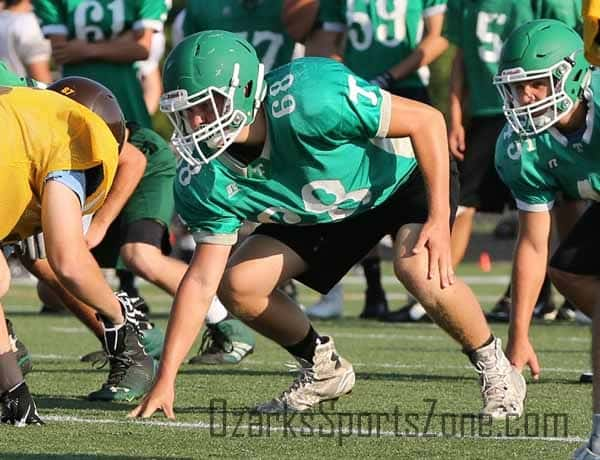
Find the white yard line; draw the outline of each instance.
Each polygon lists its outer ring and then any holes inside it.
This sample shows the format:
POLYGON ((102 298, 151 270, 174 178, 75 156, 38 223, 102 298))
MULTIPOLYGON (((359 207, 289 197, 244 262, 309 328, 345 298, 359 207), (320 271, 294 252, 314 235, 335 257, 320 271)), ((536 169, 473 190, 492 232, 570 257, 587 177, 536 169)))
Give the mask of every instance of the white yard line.
MULTIPOLYGON (((355 368, 361 372, 366 368, 399 369, 424 369, 447 370, 473 370, 472 366, 467 364, 463 365, 441 365, 419 364, 409 364, 382 362, 353 362, 352 363, 355 368)), ((37 354, 31 354, 34 364, 36 360, 43 361, 80 361, 80 355, 37 354)), ((575 373, 579 374, 587 369, 581 368, 544 367, 541 372, 566 373, 575 373)), ((270 369, 274 363, 257 360, 251 358, 247 358, 238 366, 242 369, 249 367, 260 366, 268 366, 270 369)), ((281 362, 282 369, 284 369, 284 363, 281 362)), ((193 366, 185 367, 188 368, 195 368, 193 366)))
MULTIPOLYGON (((49 422, 89 424, 96 425, 116 425, 133 424, 154 427, 166 427, 174 429, 193 430, 206 430, 215 429, 215 426, 204 422, 185 422, 150 420, 102 419, 87 418, 71 416, 45 415, 43 419, 49 422)), ((429 437, 451 439, 451 438, 500 441, 539 441, 567 443, 579 443, 587 441, 587 438, 573 436, 565 437, 521 436, 478 436, 465 434, 461 436, 449 436, 439 432, 429 432, 415 436, 411 436, 402 433, 398 434, 393 431, 378 431, 377 436, 390 437, 416 437, 420 438, 429 437)), ((251 429, 255 433, 260 429, 258 425, 217 425, 216 430, 220 432, 224 428, 231 434, 235 429, 239 433, 249 433, 251 429)), ((341 437, 365 435, 364 431, 354 429, 350 430, 332 428, 326 432, 335 441, 336 436, 341 437)), ((302 427, 297 425, 283 426, 260 426, 272 432, 278 432, 289 434, 291 430, 299 435, 303 432, 302 427)), ((337 414, 333 413, 327 416, 335 418, 337 414)), ((316 433, 311 430, 310 434, 316 437, 316 433)), ((270 417, 276 419, 276 415, 270 417)), ((376 437, 375 433, 371 436, 376 437)))

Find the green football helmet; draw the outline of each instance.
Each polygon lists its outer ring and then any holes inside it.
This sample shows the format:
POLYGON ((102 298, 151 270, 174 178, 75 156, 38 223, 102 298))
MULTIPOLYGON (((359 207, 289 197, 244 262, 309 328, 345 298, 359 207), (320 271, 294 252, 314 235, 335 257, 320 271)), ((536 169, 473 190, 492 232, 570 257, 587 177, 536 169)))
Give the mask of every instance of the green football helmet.
POLYGON ((505 42, 501 53, 498 73, 494 78, 494 82, 503 100, 503 111, 508 121, 514 130, 524 136, 535 135, 549 128, 569 112, 582 97, 585 89, 589 86, 591 75, 591 68, 584 56, 582 39, 575 31, 565 24, 556 20, 542 19, 528 22, 514 30, 505 42), (547 97, 529 104, 520 104, 515 84, 547 78, 550 91, 547 97))
MULTIPOLYGON (((232 33, 218 30, 201 32, 188 36, 171 51, 165 62, 163 72, 164 93, 160 102, 160 110, 166 113, 174 127, 174 132, 171 141, 178 154, 186 161, 194 166, 205 164, 222 154, 233 143, 243 127, 253 122, 266 93, 266 87, 264 81, 264 67, 259 61, 254 48, 246 41, 232 33), (190 122, 191 113, 202 113, 202 124, 194 127, 190 122)), ((231 156, 227 160, 236 162, 231 156)))

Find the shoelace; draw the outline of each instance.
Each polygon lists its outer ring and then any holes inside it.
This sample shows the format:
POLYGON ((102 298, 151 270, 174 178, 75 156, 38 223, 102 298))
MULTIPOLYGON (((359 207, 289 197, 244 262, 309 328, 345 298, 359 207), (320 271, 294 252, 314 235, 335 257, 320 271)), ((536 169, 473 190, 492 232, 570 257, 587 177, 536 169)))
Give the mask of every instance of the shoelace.
POLYGON ((306 386, 314 382, 314 367, 305 367, 296 362, 286 362, 285 365, 290 373, 297 373, 297 376, 288 389, 287 389, 281 394, 280 399, 285 401, 289 395, 306 386))
POLYGON ((216 352, 223 351, 226 353, 231 353, 234 348, 232 342, 222 333, 218 329, 210 327, 207 327, 203 334, 201 343, 198 354, 202 354, 205 352, 216 352))
POLYGON ((102 387, 111 387, 117 385, 122 381, 133 361, 126 354, 125 356, 121 355, 122 356, 115 356, 107 359, 106 361, 110 362, 111 366, 108 378, 106 382, 102 387))
POLYGON ((481 375, 482 381, 481 385, 482 393, 488 396, 498 396, 503 397, 504 391, 508 388, 507 375, 500 370, 497 365, 492 368, 486 368, 482 362, 478 362, 475 367, 477 372, 481 375))

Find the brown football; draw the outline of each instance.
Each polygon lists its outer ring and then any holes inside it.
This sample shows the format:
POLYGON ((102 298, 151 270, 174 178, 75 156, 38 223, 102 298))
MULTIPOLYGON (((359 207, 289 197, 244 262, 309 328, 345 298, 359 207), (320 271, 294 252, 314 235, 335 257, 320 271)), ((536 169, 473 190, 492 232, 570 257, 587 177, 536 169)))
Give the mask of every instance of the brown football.
POLYGON ((284 0, 282 14, 282 21, 288 34, 297 42, 303 42, 313 28, 319 9, 319 0, 284 0))

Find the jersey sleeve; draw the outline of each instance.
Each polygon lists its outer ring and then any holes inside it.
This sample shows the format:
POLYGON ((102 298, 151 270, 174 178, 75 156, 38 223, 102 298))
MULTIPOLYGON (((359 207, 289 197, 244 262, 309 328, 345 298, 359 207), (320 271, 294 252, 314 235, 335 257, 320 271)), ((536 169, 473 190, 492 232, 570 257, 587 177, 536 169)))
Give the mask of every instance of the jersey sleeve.
POLYGON ((44 38, 36 18, 33 14, 22 15, 21 23, 18 26, 21 33, 17 35, 17 51, 22 61, 28 64, 40 61, 49 60, 51 55, 51 49, 50 42, 44 38))
POLYGON ((163 32, 164 22, 166 21, 168 10, 165 0, 141 0, 139 10, 138 16, 133 24, 133 29, 135 30, 150 29, 159 32, 163 32))
POLYGON ((533 212, 544 212, 553 208, 556 192, 553 186, 543 179, 543 178, 531 163, 524 159, 522 150, 527 149, 526 156, 533 157, 532 147, 527 147, 517 141, 509 134, 513 131, 506 126, 496 142, 495 161, 496 169, 500 177, 514 196, 518 210, 533 212))
POLYGON ((389 128, 391 112, 391 97, 389 93, 355 75, 348 73, 347 78, 347 89, 342 94, 340 112, 341 119, 339 135, 345 139, 386 137, 389 128))
POLYGON ((210 202, 209 188, 201 184, 205 179, 199 180, 197 175, 190 175, 188 165, 179 166, 174 184, 175 210, 190 232, 197 243, 233 245, 237 242, 238 232, 243 222, 236 215, 210 202))
POLYGON ((449 42, 460 48, 463 48, 463 35, 462 30, 463 28, 461 19, 462 17, 461 11, 462 7, 462 0, 448 0, 446 13, 444 23, 443 35, 447 38, 449 42))
POLYGON ((322 24, 323 29, 327 31, 338 32, 342 32, 346 30, 347 26, 344 15, 345 7, 346 9, 345 2, 338 0, 321 0, 319 6, 319 20, 322 24))
POLYGON ((41 24, 41 29, 44 35, 68 35, 66 12, 61 2, 50 0, 37 0, 33 2, 35 15, 37 16, 41 24))

